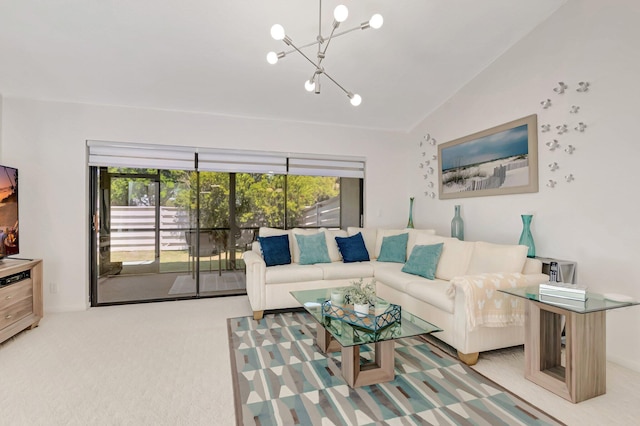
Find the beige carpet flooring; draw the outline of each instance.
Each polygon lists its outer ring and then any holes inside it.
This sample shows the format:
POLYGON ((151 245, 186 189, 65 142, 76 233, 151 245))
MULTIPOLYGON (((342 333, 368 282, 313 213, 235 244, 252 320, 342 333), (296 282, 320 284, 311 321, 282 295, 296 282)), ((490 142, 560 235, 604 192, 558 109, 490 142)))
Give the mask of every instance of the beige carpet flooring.
MULTIPOLYGON (((47 314, 38 328, 25 332, 0 345, 0 424, 16 426, 48 425, 235 425, 232 386, 226 324, 226 318, 250 315, 251 310, 246 296, 230 297, 93 308, 87 311, 47 314)), ((477 367, 480 372, 569 425, 636 425, 640 415, 640 374, 608 362, 607 394, 578 404, 571 404, 524 379, 522 348, 511 350, 483 354, 477 367)))

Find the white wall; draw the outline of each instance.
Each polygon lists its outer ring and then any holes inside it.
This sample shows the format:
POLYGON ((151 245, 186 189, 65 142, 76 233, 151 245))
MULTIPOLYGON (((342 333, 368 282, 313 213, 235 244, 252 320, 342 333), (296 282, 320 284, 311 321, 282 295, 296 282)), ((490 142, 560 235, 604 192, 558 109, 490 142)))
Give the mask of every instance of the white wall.
POLYGON ((398 148, 398 142, 404 135, 348 128, 216 116, 210 115, 5 98, 3 103, 2 162, 20 168, 20 182, 21 256, 44 259, 45 311, 86 309, 88 301, 88 243, 89 239, 88 176, 85 141, 89 139, 178 145, 362 156, 367 158, 366 211, 377 212, 365 218, 368 225, 400 226, 407 222, 408 194, 398 190, 407 180, 404 164, 404 152, 398 148), (57 283, 58 293, 51 293, 51 283, 57 283))
MULTIPOLYGON (((539 124, 569 124, 571 131, 561 137, 555 133, 539 133, 539 172, 540 188, 538 193, 444 200, 426 198, 422 194, 417 201, 415 214, 447 236, 455 204, 461 204, 467 240, 486 240, 501 243, 517 243, 522 228, 520 214, 532 212, 534 216, 532 229, 538 255, 578 261, 578 281, 594 291, 622 293, 640 299, 640 229, 637 223, 640 207, 637 194, 640 147, 638 140, 638 103, 640 86, 636 81, 640 71, 640 7, 635 0, 571 0, 549 19, 472 81, 412 131, 408 143, 411 147, 408 161, 413 171, 410 188, 418 195, 425 191, 422 171, 417 168, 418 140, 428 132, 442 143, 534 113, 538 114, 539 124), (552 90, 560 80, 571 86, 565 94, 559 96, 552 90), (554 138, 561 143, 562 149, 550 152, 544 143, 554 138), (575 91, 580 80, 592 83, 589 92, 582 94, 575 91), (579 120, 589 125, 583 134, 573 130, 579 120), (540 100, 552 99, 553 106, 545 111, 540 105, 540 100), (578 148, 571 156, 563 151, 568 143, 578 148), (561 168, 553 173, 549 171, 548 164, 555 161, 561 168), (559 182, 553 190, 544 185, 550 178, 559 182), (582 107, 578 114, 569 114, 571 104, 582 107), (570 172, 576 180, 567 184, 563 177, 570 172)), ((640 371, 640 306, 607 312, 607 347, 609 359, 640 371)))

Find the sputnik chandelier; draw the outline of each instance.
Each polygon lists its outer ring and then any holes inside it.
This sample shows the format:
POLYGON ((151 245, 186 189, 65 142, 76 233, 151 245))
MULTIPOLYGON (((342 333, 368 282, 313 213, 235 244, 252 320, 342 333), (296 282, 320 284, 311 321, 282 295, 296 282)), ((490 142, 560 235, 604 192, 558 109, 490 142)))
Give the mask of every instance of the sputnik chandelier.
POLYGON ((360 95, 348 91, 331 76, 326 71, 322 65, 324 59, 331 40, 335 38, 359 29, 364 30, 369 28, 378 29, 383 25, 383 17, 379 14, 374 14, 369 21, 364 22, 353 28, 340 32, 336 32, 341 23, 347 19, 348 15, 348 10, 346 6, 342 5, 337 6, 334 10, 334 18, 329 36, 327 37, 322 36, 322 0, 319 0, 319 25, 318 34, 315 41, 301 46, 294 44, 291 38, 287 36, 282 25, 278 24, 273 25, 271 29, 271 36, 276 40, 282 40, 291 50, 277 53, 272 51, 267 54, 267 59, 268 63, 273 65, 290 53, 297 52, 301 55, 314 66, 314 73, 304 84, 305 89, 316 94, 320 94, 320 79, 323 74, 326 77, 341 89, 348 97, 352 105, 356 106, 360 105, 362 99, 360 95), (316 45, 318 47, 315 61, 301 50, 316 45))

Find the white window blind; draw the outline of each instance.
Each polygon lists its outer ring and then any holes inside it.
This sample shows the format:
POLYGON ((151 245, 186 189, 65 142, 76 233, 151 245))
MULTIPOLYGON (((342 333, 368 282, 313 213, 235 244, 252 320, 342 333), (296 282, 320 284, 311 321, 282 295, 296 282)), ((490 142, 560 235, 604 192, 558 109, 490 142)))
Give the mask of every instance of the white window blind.
POLYGON ((99 141, 87 141, 89 166, 125 167, 130 168, 154 168, 158 169, 211 171, 235 173, 262 173, 364 178, 364 159, 360 157, 346 157, 283 153, 263 151, 235 150, 130 143, 99 141), (196 165, 196 152, 198 160, 196 165))
POLYGON ((230 150, 215 150, 198 148, 198 170, 206 171, 257 173, 286 174, 286 154, 254 151, 230 150))
POLYGON ((112 142, 94 141, 88 141, 89 157, 88 162, 90 166, 101 166, 131 168, 151 168, 177 170, 195 170, 195 153, 193 148, 142 144, 132 144, 112 142))
POLYGON ((297 157, 291 156, 289 159, 288 173, 296 175, 323 176, 345 177, 358 178, 364 178, 364 161, 356 159, 345 159, 339 158, 329 159, 302 157, 297 157))

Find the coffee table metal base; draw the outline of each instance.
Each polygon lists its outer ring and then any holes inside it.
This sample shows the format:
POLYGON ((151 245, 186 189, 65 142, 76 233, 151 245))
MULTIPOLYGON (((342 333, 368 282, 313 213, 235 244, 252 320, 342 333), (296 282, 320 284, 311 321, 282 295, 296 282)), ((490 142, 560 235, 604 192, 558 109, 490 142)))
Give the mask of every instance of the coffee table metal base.
POLYGON ((317 337, 316 342, 322 351, 326 353, 341 351, 342 355, 342 373, 343 377, 352 388, 391 381, 395 378, 394 361, 394 341, 390 340, 374 343, 375 361, 370 363, 362 365, 360 362, 360 345, 352 346, 341 346, 322 325, 317 324, 317 337))

